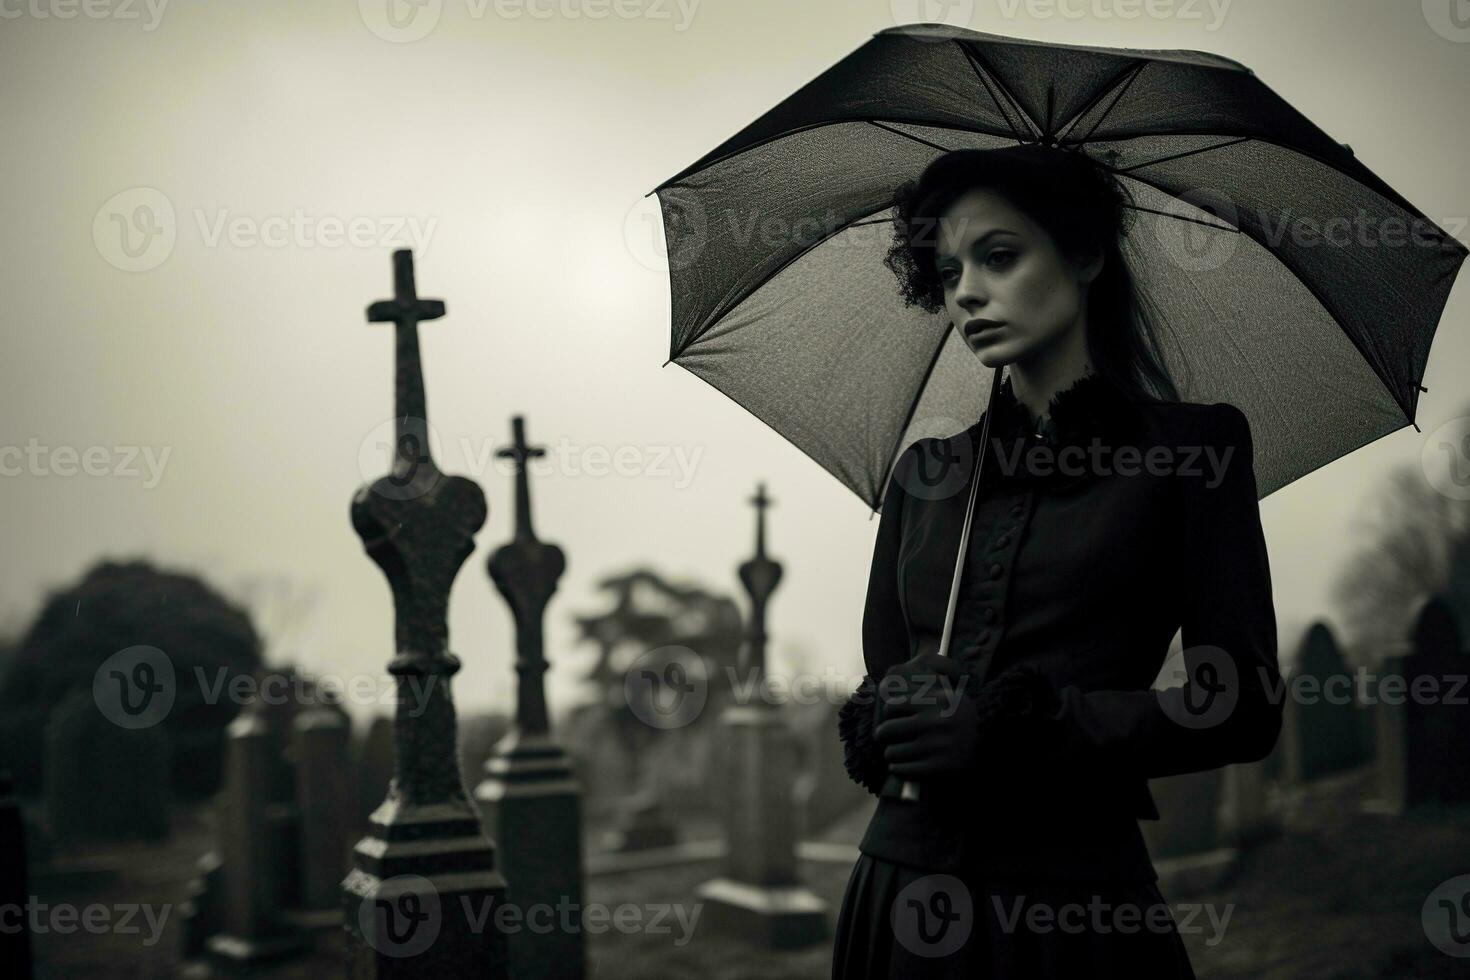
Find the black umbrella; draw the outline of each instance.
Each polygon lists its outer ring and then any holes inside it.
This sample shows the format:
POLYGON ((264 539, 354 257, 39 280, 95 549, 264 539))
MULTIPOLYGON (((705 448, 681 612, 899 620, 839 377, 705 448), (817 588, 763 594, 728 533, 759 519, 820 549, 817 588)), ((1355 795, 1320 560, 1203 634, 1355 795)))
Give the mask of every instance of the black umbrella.
POLYGON ((953 435, 979 419, 994 380, 943 315, 905 306, 884 262, 895 190, 945 150, 1038 143, 1076 150, 1104 163, 1132 195, 1136 219, 1122 246, 1135 278, 1163 321, 1164 359, 1185 401, 1233 403, 1249 417, 1261 496, 1373 440, 1412 423, 1433 333, 1467 250, 1239 63, 1205 52, 1108 49, 1020 40, 937 25, 914 25, 885 30, 656 190, 662 211, 672 289, 671 361, 698 375, 766 422, 877 509, 895 459, 916 437, 953 435))

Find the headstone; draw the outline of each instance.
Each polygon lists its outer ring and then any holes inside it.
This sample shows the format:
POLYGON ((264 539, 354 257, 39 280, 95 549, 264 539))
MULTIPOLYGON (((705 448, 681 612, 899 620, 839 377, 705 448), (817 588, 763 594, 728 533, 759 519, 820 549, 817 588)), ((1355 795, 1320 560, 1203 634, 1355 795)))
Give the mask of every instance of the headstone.
POLYGON ((806 749, 794 790, 795 802, 799 816, 797 823, 799 839, 804 839, 820 833, 833 823, 859 809, 870 805, 873 797, 847 775, 844 765, 843 744, 837 734, 840 705, 824 701, 819 704, 801 707, 798 717, 803 724, 799 733, 806 749))
POLYGON ((169 833, 171 793, 169 747, 163 726, 155 723, 136 728, 126 728, 103 715, 90 690, 76 690, 52 711, 46 727, 46 760, 43 766, 47 820, 51 836, 58 842, 89 840, 162 839, 169 833))
POLYGON ((1436 596, 1424 602, 1411 627, 1407 653, 1385 656, 1379 674, 1376 705, 1379 790, 1378 805, 1394 814, 1430 802, 1454 803, 1470 800, 1470 740, 1467 733, 1470 661, 1464 650, 1453 611, 1442 597, 1436 596))
POLYGON ((181 958, 186 961, 200 960, 206 953, 208 939, 223 929, 221 902, 223 886, 223 864, 218 852, 210 851, 201 856, 197 864, 198 873, 190 882, 188 896, 180 909, 180 944, 181 958))
POLYGON ((299 909, 320 915, 320 921, 336 920, 340 915, 340 884, 349 866, 351 821, 354 789, 349 772, 350 720, 338 704, 320 701, 304 708, 292 721, 291 750, 295 765, 296 822, 299 845, 299 909))
MULTIPOLYGON (((706 906, 702 921, 713 931, 771 948, 795 948, 823 940, 827 936, 826 903, 803 885, 798 874, 793 793, 795 746, 778 705, 758 696, 748 704, 729 706, 719 720, 726 734, 727 768, 725 777, 728 850, 724 875, 706 882, 696 892, 706 906)), ((738 573, 752 603, 741 665, 752 688, 757 691, 766 671, 766 607, 781 578, 782 564, 767 557, 765 550, 765 510, 771 503, 762 484, 753 500, 757 513, 755 556, 741 565, 738 573)))
POLYGON ((1161 819, 1139 821, 1151 857, 1155 860, 1202 853, 1218 849, 1221 845, 1219 810, 1221 799, 1222 770, 1214 769, 1148 780, 1161 819))
MULTIPOLYGON (((655 716, 650 703, 656 693, 650 685, 628 684, 625 674, 622 683, 610 683, 620 675, 612 660, 621 639, 639 635, 645 618, 633 605, 632 590, 624 588, 614 609, 599 615, 576 618, 583 636, 599 646, 599 660, 587 677, 606 697, 601 716, 622 750, 621 755, 626 765, 626 778, 618 781, 631 788, 610 804, 613 814, 612 827, 602 836, 602 848, 618 853, 670 847, 678 843, 677 828, 662 806, 654 780, 645 761, 652 751, 654 733, 645 719, 655 716)), ((640 667, 645 659, 653 650, 640 655, 640 667)), ((604 589, 614 583, 605 580, 604 589)))
POLYGON ((677 828, 670 819, 653 788, 643 787, 619 800, 616 805, 616 825, 604 838, 606 849, 619 852, 628 852, 673 847, 679 843, 677 828))
POLYGON ((394 739, 392 718, 377 715, 369 724, 357 750, 355 770, 358 790, 358 809, 354 832, 366 830, 370 816, 387 794, 392 778, 394 762, 394 739))
POLYGON ((1229 765, 1223 769, 1223 798, 1220 810, 1220 839, 1228 846, 1239 847, 1257 843, 1278 833, 1280 829, 1280 818, 1269 806, 1265 760, 1259 761, 1229 765))
POLYGON ((342 883, 349 978, 470 977, 503 980, 507 977, 506 939, 494 910, 504 901, 506 882, 496 867, 496 847, 483 833, 465 790, 456 750, 457 725, 450 684, 461 663, 448 649, 447 607, 450 589, 488 513, 483 492, 470 479, 442 475, 432 459, 417 331, 418 322, 443 316, 443 302, 417 298, 411 251, 394 252, 395 298, 369 306, 368 321, 395 324, 395 443, 390 474, 358 489, 350 507, 353 527, 388 580, 395 604, 395 655, 388 667, 396 682, 394 775, 386 798, 370 818, 370 830, 353 851, 353 867, 342 883))
POLYGON ((487 565, 492 582, 512 609, 516 631, 517 708, 513 726, 492 752, 475 795, 489 835, 500 843, 509 898, 528 922, 534 909, 546 908, 559 917, 566 908, 566 918, 550 931, 523 929, 509 937, 510 975, 519 978, 580 978, 586 975, 586 957, 581 920, 583 876, 580 790, 573 777, 570 759, 551 734, 543 680, 548 665, 544 653, 543 615, 566 565, 561 548, 538 540, 533 529, 526 461, 545 452, 526 444, 523 417, 513 417, 513 446, 497 454, 516 462, 516 521, 513 541, 495 550, 487 565))
POLYGON ((218 919, 221 930, 207 937, 204 946, 210 957, 227 969, 264 963, 298 951, 307 943, 304 935, 281 916, 293 889, 295 861, 289 850, 290 829, 281 821, 292 793, 288 767, 283 764, 281 741, 268 716, 270 709, 258 699, 246 705, 226 729, 225 783, 218 802, 221 871, 218 919))
POLYGON ((1287 683, 1283 708, 1284 778, 1288 783, 1299 784, 1364 765, 1368 761, 1359 736, 1359 718, 1353 677, 1328 626, 1317 621, 1306 632, 1294 670, 1287 683))
POLYGON ((22 811, 9 771, 0 764, 0 909, 21 910, 19 914, 11 913, 6 928, 0 929, 0 962, 6 963, 7 974, 20 980, 28 980, 34 974, 30 930, 30 916, 24 913, 31 903, 28 884, 26 838, 22 811))

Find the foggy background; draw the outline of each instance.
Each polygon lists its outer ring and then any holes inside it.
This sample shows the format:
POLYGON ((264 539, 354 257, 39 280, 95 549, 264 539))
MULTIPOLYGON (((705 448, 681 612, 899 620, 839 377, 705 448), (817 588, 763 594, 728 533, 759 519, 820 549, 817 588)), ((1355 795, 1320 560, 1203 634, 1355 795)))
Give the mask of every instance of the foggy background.
MULTIPOLYGON (((0 365, 0 447, 38 446, 41 472, 11 451, 0 487, 0 626, 22 631, 46 590, 71 582, 99 558, 142 558, 201 575, 234 598, 250 595, 269 661, 340 676, 381 673, 392 653, 391 596, 347 520, 353 490, 386 471, 392 404, 392 325, 365 323, 364 306, 391 295, 391 250, 415 248, 420 296, 445 299, 449 315, 420 327, 429 410, 440 468, 478 481, 491 512, 450 599, 450 646, 465 662, 454 688, 462 708, 511 707, 513 634, 509 610, 490 584, 483 563, 512 534, 512 475, 492 454, 510 439, 510 415, 525 413, 529 439, 551 451, 532 479, 537 534, 565 548, 569 566, 547 614, 548 689, 554 711, 594 651, 575 647, 571 615, 605 608, 594 580, 643 562, 745 600, 734 568, 752 552, 754 484, 767 481, 769 549, 786 570, 769 612, 772 669, 861 672, 860 618, 876 520, 849 490, 724 395, 666 361, 669 311, 655 200, 643 195, 884 28, 903 21, 940 20, 1011 36, 1103 46, 1201 49, 1239 60, 1452 235, 1466 241, 1470 26, 1446 19, 1453 4, 1357 0, 1159 4, 1169 16, 1098 17, 1091 2, 921 4, 870 0, 796 4, 763 0, 485 3, 457 0, 388 7, 387 2, 98 4, 90 13, 54 0, 0 0, 0 91, 7 150, 0 158, 0 276, 5 346, 0 365), (147 229, 126 226, 143 203, 158 220, 147 229)), ((1470 353, 1464 283, 1453 293, 1431 353, 1418 422, 1269 496, 1261 505, 1283 635, 1328 611, 1331 579, 1355 545, 1354 523, 1385 471, 1420 459, 1430 433, 1464 409, 1470 353)))

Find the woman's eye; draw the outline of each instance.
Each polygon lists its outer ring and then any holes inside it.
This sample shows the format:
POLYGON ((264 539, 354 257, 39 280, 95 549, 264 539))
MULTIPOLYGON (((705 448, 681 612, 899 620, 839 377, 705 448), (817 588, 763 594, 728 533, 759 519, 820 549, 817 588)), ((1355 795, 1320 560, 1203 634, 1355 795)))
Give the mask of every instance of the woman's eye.
POLYGON ((940 281, 946 284, 952 283, 957 277, 957 271, 951 267, 947 267, 940 270, 938 274, 940 281))
POLYGON ((999 264, 1004 265, 1009 264, 1014 258, 1017 253, 1011 250, 999 249, 990 253, 987 257, 987 264, 998 257, 1004 257, 1003 261, 999 264))

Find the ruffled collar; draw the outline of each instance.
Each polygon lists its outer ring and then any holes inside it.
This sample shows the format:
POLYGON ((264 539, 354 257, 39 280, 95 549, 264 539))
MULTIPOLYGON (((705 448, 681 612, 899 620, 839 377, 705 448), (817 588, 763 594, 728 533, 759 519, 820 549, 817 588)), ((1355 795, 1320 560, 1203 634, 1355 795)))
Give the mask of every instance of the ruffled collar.
MULTIPOLYGON (((1096 441, 1107 449, 1134 443, 1140 432, 1140 416, 1135 401, 1105 376, 1090 372, 1051 395, 1042 425, 1038 426, 1026 406, 1015 397, 1009 375, 1003 379, 996 402, 996 416, 989 435, 992 453, 981 479, 987 483, 998 478, 1033 480, 1058 485, 1075 483, 1086 475, 1077 473, 1078 466, 1056 466, 1057 454, 1067 447, 1086 449, 1096 441), (997 465, 997 458, 1007 460, 1009 465, 997 465)), ((969 429, 972 445, 978 444, 984 421, 984 415, 969 429)))
MULTIPOLYGON (((1050 397, 1042 426, 1037 426, 1028 408, 1015 396, 1009 374, 1002 381, 997 400, 997 416, 990 433, 1010 435, 1019 430, 1031 436, 1039 434, 1045 443, 1063 443, 1078 436, 1112 433, 1120 423, 1128 421, 1133 416, 1131 399, 1102 374, 1090 373, 1081 376, 1050 397)), ((983 415, 975 426, 983 426, 983 415)))

